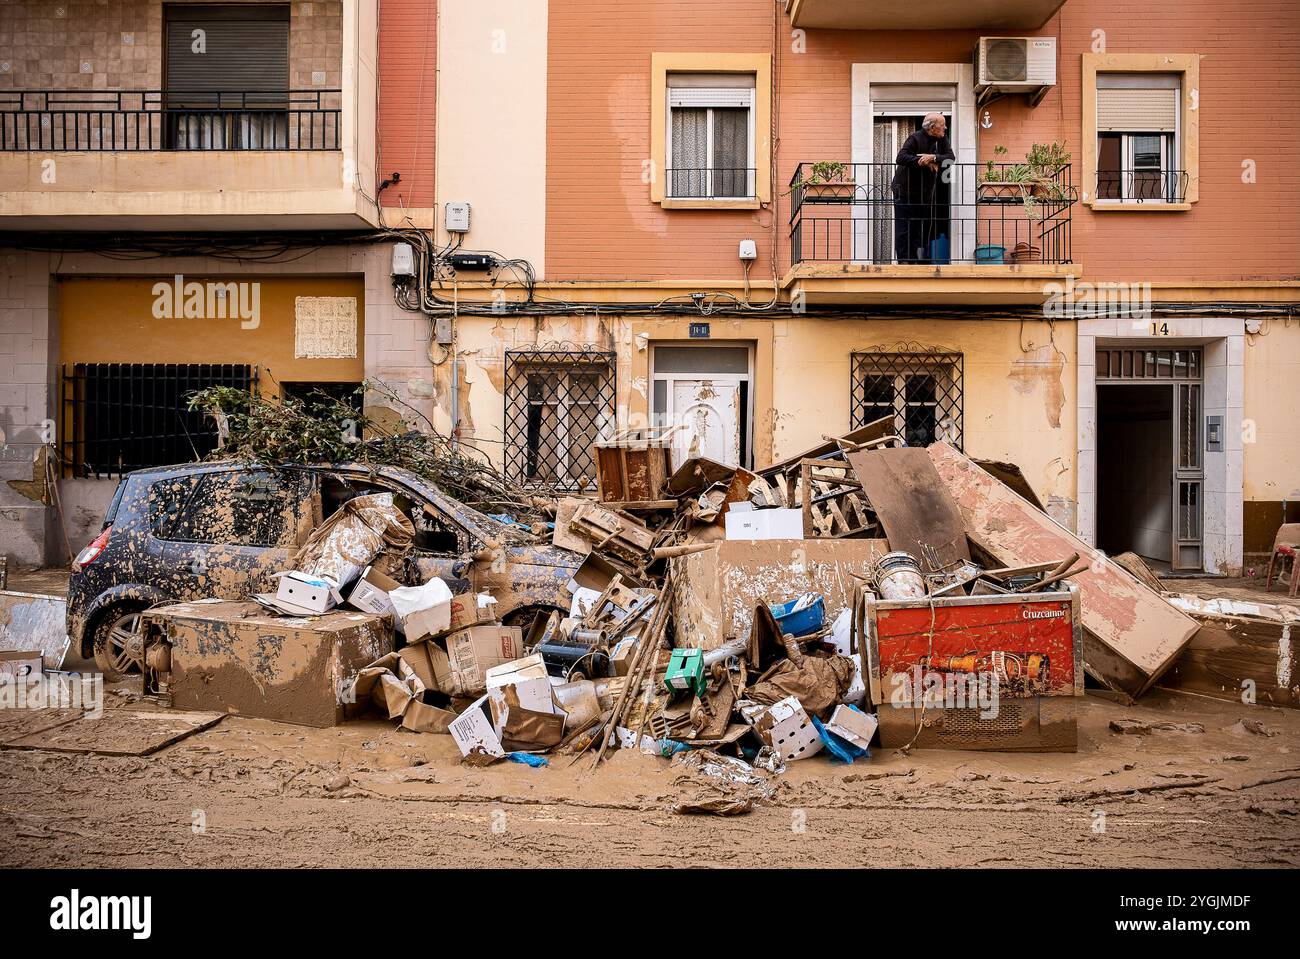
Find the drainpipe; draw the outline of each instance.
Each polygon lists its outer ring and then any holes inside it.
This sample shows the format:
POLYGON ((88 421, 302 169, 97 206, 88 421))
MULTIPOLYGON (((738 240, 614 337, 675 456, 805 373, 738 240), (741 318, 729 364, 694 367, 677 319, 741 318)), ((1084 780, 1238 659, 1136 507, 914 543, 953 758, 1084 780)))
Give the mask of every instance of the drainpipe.
POLYGON ((458 296, 458 285, 453 281, 453 310, 451 334, 450 355, 452 367, 451 416, 451 442, 453 451, 457 450, 458 446, 459 416, 459 386, 457 344, 458 296))

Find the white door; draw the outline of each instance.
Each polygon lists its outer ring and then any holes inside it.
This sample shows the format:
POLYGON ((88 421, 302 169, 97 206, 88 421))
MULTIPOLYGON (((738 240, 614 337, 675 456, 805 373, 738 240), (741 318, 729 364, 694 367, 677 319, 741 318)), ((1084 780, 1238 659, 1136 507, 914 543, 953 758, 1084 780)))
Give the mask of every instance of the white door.
POLYGON ((672 405, 676 421, 684 427, 673 435, 673 468, 694 457, 704 457, 731 467, 740 464, 739 409, 739 384, 734 381, 703 379, 688 380, 682 379, 673 381, 672 405))

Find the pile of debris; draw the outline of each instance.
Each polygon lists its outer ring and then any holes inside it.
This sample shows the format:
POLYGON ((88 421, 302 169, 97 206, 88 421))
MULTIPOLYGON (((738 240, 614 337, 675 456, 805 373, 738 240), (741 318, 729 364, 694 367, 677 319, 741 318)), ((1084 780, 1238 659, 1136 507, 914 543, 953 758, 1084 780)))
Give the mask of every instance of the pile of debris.
MULTIPOLYGON (((909 449, 884 419, 756 473, 694 456, 671 470, 671 432, 634 431, 595 445, 596 496, 528 501, 551 522, 496 517, 522 536, 565 550, 568 608, 545 607, 529 621, 502 622, 494 589, 460 590, 466 567, 500 562, 500 551, 482 543, 439 572, 410 560, 414 527, 390 492, 355 496, 320 524, 278 578, 278 589, 241 604, 209 600, 154 609, 145 616, 146 688, 178 705, 327 725, 374 712, 412 731, 450 734, 467 762, 519 761, 541 766, 551 754, 600 763, 612 749, 629 748, 664 756, 734 784, 823 752, 844 763, 868 756, 870 747, 1071 750, 1076 748, 1075 707, 1087 673, 1120 696, 1138 697, 1167 669, 1198 627, 1195 621, 1047 517, 1012 466, 976 463, 945 444, 909 449), (274 658, 282 678, 271 695, 248 658, 229 655, 239 644, 257 650, 257 670, 274 658)), ((746 802, 726 796, 686 811, 742 812, 746 802)))

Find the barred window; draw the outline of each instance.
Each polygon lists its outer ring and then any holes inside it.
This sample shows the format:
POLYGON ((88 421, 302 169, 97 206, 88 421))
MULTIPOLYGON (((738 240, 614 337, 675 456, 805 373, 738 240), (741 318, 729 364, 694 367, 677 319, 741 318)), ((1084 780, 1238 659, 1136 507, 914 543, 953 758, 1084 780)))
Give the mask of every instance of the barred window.
POLYGON ((217 447, 216 428, 203 413, 188 409, 189 394, 215 385, 251 389, 257 380, 256 367, 238 364, 168 364, 79 363, 63 365, 61 448, 65 469, 78 478, 112 475, 143 468, 189 462, 201 459, 217 447))
POLYGON ((852 427, 856 428, 887 416, 894 416, 895 434, 903 437, 909 446, 924 446, 937 441, 946 441, 961 450, 963 443, 962 354, 930 352, 865 352, 851 354, 851 405, 852 427))
POLYGON ((596 477, 593 443, 612 434, 615 421, 614 354, 587 350, 510 350, 506 352, 505 459, 507 476, 515 482, 548 485, 575 491, 595 488, 596 477))

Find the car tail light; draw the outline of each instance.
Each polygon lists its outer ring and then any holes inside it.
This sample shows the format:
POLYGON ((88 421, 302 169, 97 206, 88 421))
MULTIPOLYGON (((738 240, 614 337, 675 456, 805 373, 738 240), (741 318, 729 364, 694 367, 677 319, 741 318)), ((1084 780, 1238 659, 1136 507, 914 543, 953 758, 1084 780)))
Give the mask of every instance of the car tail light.
POLYGON ((79 572, 101 555, 109 541, 112 525, 105 527, 98 537, 78 554, 73 564, 73 572, 79 572))

